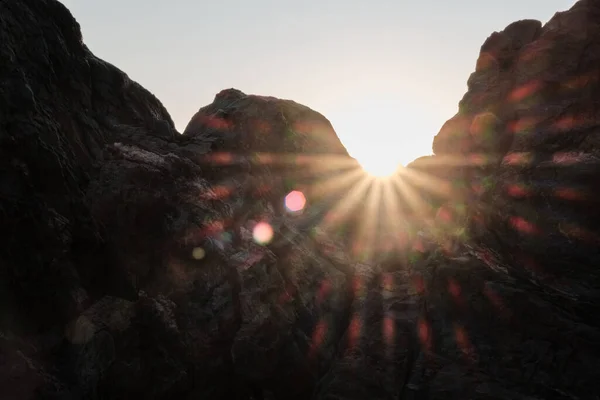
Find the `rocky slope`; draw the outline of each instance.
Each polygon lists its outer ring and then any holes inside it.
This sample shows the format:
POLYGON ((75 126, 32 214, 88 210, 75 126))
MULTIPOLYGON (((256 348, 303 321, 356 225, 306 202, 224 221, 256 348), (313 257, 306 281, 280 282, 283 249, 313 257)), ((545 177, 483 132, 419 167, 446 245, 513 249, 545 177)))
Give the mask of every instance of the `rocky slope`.
POLYGON ((54 0, 0 0, 0 223, 6 232, 0 252, 0 391, 3 399, 192 399, 595 399, 600 392, 598 305, 598 217, 594 197, 599 176, 595 113, 600 35, 600 2, 583 0, 542 27, 538 21, 520 21, 491 36, 484 44, 458 114, 442 127, 433 144, 435 155, 417 160, 396 178, 401 188, 382 204, 373 196, 378 184, 364 179, 323 115, 297 103, 227 89, 216 95, 213 103, 200 109, 181 136, 160 101, 117 68, 95 57, 83 44, 79 27, 66 8, 54 0))

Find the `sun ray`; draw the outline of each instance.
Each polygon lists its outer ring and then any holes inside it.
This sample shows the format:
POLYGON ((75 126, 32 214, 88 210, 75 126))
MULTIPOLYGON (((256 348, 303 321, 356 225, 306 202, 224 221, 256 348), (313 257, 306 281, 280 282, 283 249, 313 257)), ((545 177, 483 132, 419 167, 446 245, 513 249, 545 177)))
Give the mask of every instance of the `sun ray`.
POLYGON ((452 190, 452 184, 448 181, 423 172, 418 171, 408 168, 403 168, 402 173, 409 181, 422 189, 426 190, 435 195, 446 197, 450 197, 452 190))
POLYGON ((364 197, 363 196, 371 182, 371 179, 363 174, 362 178, 355 184, 345 196, 341 196, 334 206, 327 212, 323 221, 323 228, 327 229, 331 229, 334 224, 342 222, 348 218, 350 213, 364 197))
POLYGON ((422 214, 425 209, 423 200, 420 198, 415 189, 405 182, 403 182, 403 178, 399 176, 400 177, 396 177, 391 181, 397 191, 400 192, 401 197, 405 200, 407 204, 412 210, 416 215, 422 214))
POLYGON ((384 183, 378 179, 370 179, 367 197, 366 200, 366 208, 364 218, 362 219, 358 233, 359 237, 357 238, 362 242, 358 244, 358 249, 362 251, 362 256, 366 259, 370 259, 373 253, 375 243, 380 238, 378 224, 380 215, 379 212, 379 206, 381 202, 382 186, 384 183))
POLYGON ((383 199, 383 217, 386 224, 386 230, 388 230, 392 238, 392 250, 402 249, 405 246, 404 233, 401 227, 400 219, 401 221, 403 214, 400 208, 398 198, 398 194, 396 190, 396 179, 387 182, 383 186, 382 201, 383 199))
POLYGON ((471 153, 467 155, 463 154, 459 155, 444 155, 426 156, 418 158, 415 161, 416 167, 409 167, 408 169, 413 170, 425 167, 458 167, 481 166, 497 163, 500 159, 497 157, 493 157, 484 153, 471 153))
POLYGON ((328 194, 339 193, 343 190, 348 188, 352 183, 356 184, 360 180, 365 178, 364 172, 357 168, 356 169, 345 173, 327 177, 316 182, 310 187, 309 195, 317 197, 322 197, 328 194))
POLYGON ((345 155, 329 154, 310 154, 288 153, 276 153, 261 152, 253 154, 252 161, 260 165, 280 165, 303 166, 315 166, 320 170, 328 170, 333 171, 352 167, 356 165, 356 161, 350 157, 345 155))

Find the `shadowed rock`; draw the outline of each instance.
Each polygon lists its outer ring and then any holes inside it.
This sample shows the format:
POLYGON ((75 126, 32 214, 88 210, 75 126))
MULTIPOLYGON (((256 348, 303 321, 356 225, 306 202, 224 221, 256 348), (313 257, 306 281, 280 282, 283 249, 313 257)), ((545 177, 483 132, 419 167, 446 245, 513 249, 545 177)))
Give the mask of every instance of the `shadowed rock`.
POLYGON ((200 109, 180 136, 161 102, 115 67, 96 58, 83 44, 79 27, 65 7, 53 0, 0 1, 0 223, 6 233, 0 254, 0 393, 8 399, 195 399, 592 399, 600 390, 598 304, 598 216, 595 194, 599 175, 594 105, 596 101, 600 5, 593 1, 581 1, 543 26, 538 21, 518 21, 485 41, 457 115, 444 125, 433 142, 434 156, 420 158, 399 173, 398 188, 377 204, 378 183, 364 181, 325 117, 299 103, 227 89, 217 94, 213 103, 200 109), (284 201, 292 189, 307 196, 304 209, 292 212, 284 201))
POLYGON ((209 135, 222 136, 223 144, 212 150, 242 153, 254 152, 289 153, 300 155, 323 153, 347 156, 347 152, 337 137, 330 122, 323 116, 307 107, 289 100, 281 100, 273 97, 252 95, 247 95, 236 89, 226 89, 217 94, 213 103, 200 109, 193 117, 184 131, 184 135, 205 137, 209 135))

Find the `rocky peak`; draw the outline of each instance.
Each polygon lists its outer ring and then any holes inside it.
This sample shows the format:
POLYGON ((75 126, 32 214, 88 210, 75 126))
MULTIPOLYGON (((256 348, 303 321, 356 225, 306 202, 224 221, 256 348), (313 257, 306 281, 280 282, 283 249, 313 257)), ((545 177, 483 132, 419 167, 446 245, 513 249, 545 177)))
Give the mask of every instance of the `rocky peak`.
POLYGON ((321 114, 307 107, 289 100, 282 100, 267 96, 247 95, 236 89, 226 89, 217 94, 212 104, 203 107, 196 113, 188 124, 183 134, 189 136, 213 134, 220 136, 230 136, 239 139, 227 141, 228 147, 217 147, 213 150, 222 151, 251 153, 291 153, 305 155, 324 153, 348 158, 348 153, 339 140, 330 122, 321 114))
MULTIPOLYGON (((577 264, 576 271, 568 268, 577 253, 572 246, 593 246, 597 221, 595 192, 599 189, 595 175, 599 160, 597 116, 593 105, 598 101, 598 83, 594 66, 599 61, 600 53, 592 50, 600 40, 600 27, 592 17, 600 11, 598 2, 580 1, 569 10, 556 14, 543 28, 538 21, 522 21, 509 25, 504 31, 492 34, 482 47, 476 70, 469 79, 468 90, 461 101, 459 112, 444 125, 433 141, 433 164, 443 164, 444 159, 463 159, 465 166, 454 170, 454 179, 468 182, 459 198, 471 198, 468 209, 488 228, 494 226, 496 245, 513 254, 506 261, 507 269, 513 273, 544 286, 544 292, 562 299, 585 316, 597 307, 598 294, 587 285, 581 286, 575 281, 585 276, 592 282, 598 277, 591 261, 577 264), (580 240, 574 240, 570 230, 580 232, 580 240), (522 262, 534 267, 522 268, 522 262)), ((595 257, 580 248, 591 260, 595 257)), ((445 171, 445 176, 452 175, 452 171, 445 171)))

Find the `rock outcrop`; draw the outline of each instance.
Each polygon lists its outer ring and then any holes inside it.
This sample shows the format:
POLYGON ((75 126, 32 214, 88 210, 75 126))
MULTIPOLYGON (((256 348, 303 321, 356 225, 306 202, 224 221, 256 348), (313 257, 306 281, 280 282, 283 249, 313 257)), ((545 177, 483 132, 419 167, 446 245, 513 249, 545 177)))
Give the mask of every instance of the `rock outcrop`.
POLYGON ((542 26, 538 21, 519 21, 486 40, 458 112, 433 140, 434 155, 417 160, 398 175, 398 191, 363 178, 324 116, 298 103, 225 89, 195 115, 181 135, 159 101, 117 68, 95 57, 83 43, 79 26, 64 6, 54 0, 0 1, 0 223, 6 233, 0 254, 0 391, 3 399, 198 399, 595 399, 600 392, 600 328, 596 320, 599 290, 598 213, 594 196, 599 176, 596 111, 600 2, 583 0, 542 26))
POLYGON ((79 27, 65 7, 55 1, 0 2, 2 46, 1 85, 2 194, 0 220, 7 233, 1 252, 2 355, 0 392, 5 399, 48 398, 251 398, 265 392, 276 398, 309 398, 317 381, 330 364, 349 317, 352 265, 331 236, 314 227, 328 209, 313 206, 293 213, 281 205, 289 191, 306 192, 307 202, 326 202, 330 194, 298 190, 316 179, 329 179, 358 165, 350 159, 325 117, 297 103, 226 90, 216 96, 214 104, 201 110, 183 135, 176 132, 172 120, 158 100, 115 67, 95 57, 83 44, 79 27), (317 164, 334 160, 339 167, 317 164))

